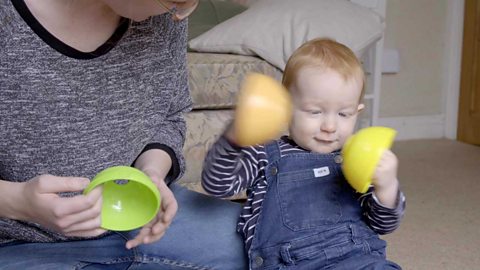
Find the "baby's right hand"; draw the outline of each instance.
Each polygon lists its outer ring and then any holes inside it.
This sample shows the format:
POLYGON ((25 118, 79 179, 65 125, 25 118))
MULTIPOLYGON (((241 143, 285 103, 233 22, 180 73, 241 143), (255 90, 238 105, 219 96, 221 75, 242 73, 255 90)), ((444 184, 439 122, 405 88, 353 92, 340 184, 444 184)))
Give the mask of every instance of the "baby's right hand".
POLYGON ((85 178, 75 177, 61 177, 45 174, 36 177, 27 182, 21 183, 19 198, 21 198, 16 212, 18 216, 16 219, 38 223, 43 226, 52 230, 68 236, 76 236, 83 237, 96 236, 101 234, 106 231, 100 228, 101 223, 102 193, 101 187, 93 190, 87 195, 80 195, 72 197, 60 197, 57 193, 66 192, 76 192, 81 191, 88 185, 89 180, 85 178))
POLYGON ((231 143, 235 145, 238 145, 237 140, 235 133, 234 122, 230 123, 224 133, 225 138, 231 143))

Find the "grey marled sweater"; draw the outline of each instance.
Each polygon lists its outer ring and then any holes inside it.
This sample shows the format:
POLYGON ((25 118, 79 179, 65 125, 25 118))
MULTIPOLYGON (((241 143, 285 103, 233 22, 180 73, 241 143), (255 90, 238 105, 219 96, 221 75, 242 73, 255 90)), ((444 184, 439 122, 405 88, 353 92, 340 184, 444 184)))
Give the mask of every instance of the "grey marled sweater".
MULTIPOLYGON (((191 103, 188 87, 186 65, 186 22, 173 22, 168 13, 137 24, 124 21, 128 27, 121 38, 111 50, 92 56, 88 59, 77 59, 64 55, 41 39, 21 17, 10 1, 1 0, 0 8, 0 179, 8 181, 26 181, 38 175, 47 173, 62 176, 79 176, 91 178, 102 169, 116 165, 130 165, 148 144, 156 144, 170 151, 174 165, 170 172, 171 178, 178 178, 185 171, 182 150, 185 134, 185 124, 182 114, 190 109, 191 103)), ((0 218, 0 244, 15 240, 37 241, 44 242, 67 240, 64 236, 49 231, 35 224, 0 218)))

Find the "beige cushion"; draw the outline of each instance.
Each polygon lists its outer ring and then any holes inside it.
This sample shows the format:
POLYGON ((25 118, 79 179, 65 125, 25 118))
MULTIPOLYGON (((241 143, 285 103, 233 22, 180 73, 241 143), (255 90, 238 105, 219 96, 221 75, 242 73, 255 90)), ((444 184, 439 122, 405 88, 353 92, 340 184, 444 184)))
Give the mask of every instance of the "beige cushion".
POLYGON ((306 41, 319 37, 328 37, 336 40, 348 46, 360 57, 369 45, 381 38, 385 26, 383 18, 372 10, 358 5, 346 0, 259 0, 247 10, 219 24, 210 30, 193 39, 189 43, 191 49, 204 52, 212 52, 233 53, 245 55, 257 55, 282 70, 293 51, 306 41))

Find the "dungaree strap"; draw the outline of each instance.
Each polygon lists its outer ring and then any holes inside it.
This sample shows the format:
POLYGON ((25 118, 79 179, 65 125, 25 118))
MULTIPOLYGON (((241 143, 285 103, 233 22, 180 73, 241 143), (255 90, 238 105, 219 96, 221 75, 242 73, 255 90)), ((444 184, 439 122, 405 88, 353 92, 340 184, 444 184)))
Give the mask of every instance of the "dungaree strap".
POLYGON ((276 141, 272 141, 265 145, 266 155, 268 160, 268 164, 272 164, 274 162, 280 159, 281 157, 280 147, 278 142, 276 141))

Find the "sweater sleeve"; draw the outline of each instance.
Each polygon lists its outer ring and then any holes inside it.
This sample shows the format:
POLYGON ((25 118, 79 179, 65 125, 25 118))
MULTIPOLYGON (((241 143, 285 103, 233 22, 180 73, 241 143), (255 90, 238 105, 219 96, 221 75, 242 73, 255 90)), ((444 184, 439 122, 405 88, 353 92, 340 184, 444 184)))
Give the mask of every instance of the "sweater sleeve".
MULTIPOLYGON (((188 79, 186 47, 187 42, 186 29, 186 20, 173 25, 173 29, 169 32, 172 42, 169 44, 171 55, 170 75, 168 81, 165 82, 170 89, 171 96, 167 115, 160 120, 157 124, 155 139, 156 141, 150 143, 150 145, 162 145, 161 149, 165 150, 170 156, 172 160, 172 166, 165 180, 169 184, 179 179, 185 171, 185 161, 183 155, 183 150, 186 134, 186 125, 184 117, 185 113, 191 110, 192 104, 188 83, 188 79)), ((159 99, 166 98, 160 96, 159 99)))
POLYGON ((396 207, 392 208, 389 208, 381 204, 376 197, 374 193, 374 188, 370 187, 368 191, 359 198, 363 211, 363 213, 370 227, 377 233, 382 235, 387 234, 392 232, 398 228, 404 215, 406 204, 406 200, 404 194, 399 190, 397 197, 396 207))
POLYGON ((202 186, 206 192, 214 196, 223 198, 232 196, 248 188, 253 186, 261 174, 263 161, 265 153, 261 145, 245 147, 240 147, 232 144, 222 135, 213 145, 207 154, 204 164, 202 175, 202 186))

